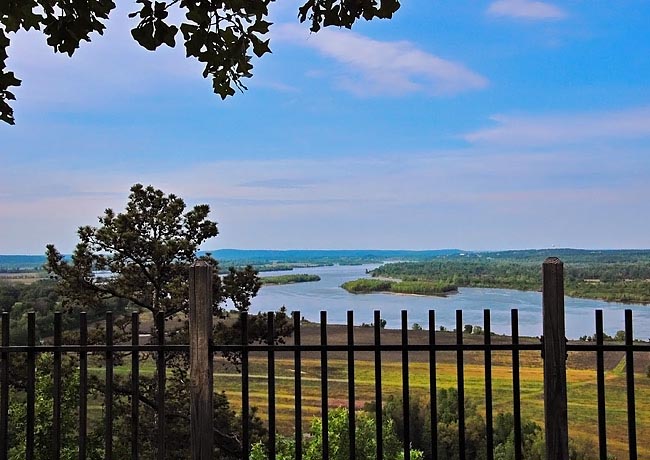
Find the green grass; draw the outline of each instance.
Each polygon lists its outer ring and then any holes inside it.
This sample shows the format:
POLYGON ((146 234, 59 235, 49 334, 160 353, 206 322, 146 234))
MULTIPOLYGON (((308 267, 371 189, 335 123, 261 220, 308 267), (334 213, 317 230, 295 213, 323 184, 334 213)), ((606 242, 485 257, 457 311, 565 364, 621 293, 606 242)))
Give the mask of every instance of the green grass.
MULTIPOLYGON (((594 370, 580 369, 567 369, 570 435, 597 443, 596 375, 594 370)), ((608 447, 620 459, 626 458, 627 440, 626 385, 625 375, 610 370, 606 376, 608 447)), ((276 364, 276 419, 279 431, 287 435, 293 433, 295 395, 292 359, 277 359, 276 364)), ((543 426, 543 376, 541 366, 528 367, 520 368, 522 415, 543 426)), ((321 409, 320 374, 320 359, 305 359, 302 363, 302 388, 303 421, 306 427, 313 416, 320 416, 321 409)), ((512 412, 512 373, 506 358, 502 357, 503 364, 494 366, 492 374, 493 383, 494 413, 512 412)), ((253 358, 250 362, 250 403, 259 409, 258 413, 263 419, 267 417, 268 391, 265 358, 253 358)), ((328 360, 329 407, 347 406, 347 360, 328 360)), ((650 379, 640 374, 636 374, 636 391, 638 439, 646 439, 650 434, 650 379)), ((236 411, 241 409, 241 374, 218 363, 215 367, 215 391, 226 393, 236 411)), ((357 360, 355 364, 355 387, 357 407, 375 400, 374 388, 375 375, 373 362, 357 360)), ((485 399, 484 366, 480 363, 464 365, 466 396, 475 400, 483 412, 485 399)), ((409 380, 412 397, 419 397, 424 401, 428 400, 429 384, 429 368, 427 363, 414 362, 409 364, 409 380)), ((391 395, 400 396, 402 391, 402 371, 400 362, 385 362, 382 366, 382 386, 384 399, 391 395)), ((437 367, 437 388, 456 387, 456 366, 452 363, 440 363, 437 367)), ((154 365, 143 361, 140 368, 143 375, 153 375, 154 365)), ((641 458, 650 458, 650 449, 640 441, 639 454, 641 458)), ((117 367, 114 372, 119 375, 128 375, 128 367, 117 367)), ((103 368, 90 368, 92 372, 103 372, 103 368)))
MULTIPOLYGON (((588 366, 589 358, 586 353, 572 353, 569 363, 575 363, 580 367, 567 369, 570 437, 585 439, 597 446, 597 403, 596 372, 588 366)), ((606 373, 606 390, 608 449, 621 460, 627 458, 627 418, 626 379, 622 361, 606 373)), ((522 352, 520 358, 521 404, 523 416, 543 426, 543 374, 539 352, 522 352)), ((292 354, 277 353, 276 366, 276 421, 280 432, 286 435, 293 434, 295 396, 292 354)), ((306 429, 312 417, 321 415, 321 360, 311 356, 305 356, 302 361, 302 391, 303 423, 306 429)), ((505 352, 494 352, 492 373, 494 414, 513 411, 511 354, 505 352)), ((268 395, 266 354, 252 354, 250 360, 250 404, 258 408, 258 413, 264 420, 267 416, 268 395)), ((484 366, 482 353, 466 352, 464 374, 466 395, 478 404, 479 410, 484 411, 485 391, 484 366)), ((329 407, 347 406, 348 395, 347 362, 342 355, 333 353, 328 361, 329 407)), ((215 364, 214 381, 215 392, 225 392, 236 412, 241 410, 241 375, 231 366, 218 359, 215 364)), ((375 399, 375 375, 374 362, 367 356, 359 356, 355 361, 355 381, 356 403, 358 408, 375 399)), ((650 379, 638 371, 635 375, 637 430, 637 439, 642 440, 650 437, 650 379)), ((400 359, 387 353, 382 364, 382 393, 385 400, 389 395, 402 396, 402 369, 400 359)), ((414 357, 409 366, 409 382, 412 396, 427 401, 429 390, 429 364, 414 357)), ((436 371, 438 389, 457 386, 455 353, 439 352, 436 371)), ((150 361, 143 361, 140 365, 141 375, 153 375, 156 366, 150 361)), ((650 458, 650 449, 644 442, 638 442, 639 458, 650 458)), ((118 366, 114 371, 116 375, 128 376, 130 366, 118 366)), ((106 369, 96 366, 88 369, 102 376, 106 369)))
MULTIPOLYGON (((596 376, 595 371, 582 369, 567 369, 570 435, 575 438, 582 438, 597 444, 597 417, 596 376)), ((625 376, 610 371, 606 377, 608 448, 620 459, 626 458, 627 441, 626 385, 625 376)), ((294 389, 293 360, 277 360, 276 369, 276 406, 278 411, 276 418, 280 432, 288 435, 293 432, 294 419, 293 412, 295 400, 294 389)), ((520 368, 522 415, 543 426, 543 373, 541 366, 520 368)), ((302 399, 304 421, 308 422, 311 416, 319 416, 321 411, 320 374, 320 360, 303 360, 302 399)), ((493 366, 493 383, 494 413, 512 412, 512 374, 510 365, 493 366)), ((341 360, 328 361, 329 407, 347 406, 347 361, 341 360)), ((637 439, 646 439, 650 432, 650 379, 640 374, 636 374, 637 439)), ((268 401, 266 374, 266 362, 262 359, 251 360, 250 403, 259 408, 259 414, 265 418, 268 401)), ((355 361, 355 387, 357 407, 374 400, 374 363, 366 361, 355 361)), ((483 412, 485 396, 484 368, 482 364, 464 365, 466 396, 475 400, 483 412)), ((429 383, 429 368, 427 363, 416 363, 409 364, 409 380, 412 396, 428 401, 429 383)), ((215 391, 225 391, 235 409, 241 406, 241 375, 217 371, 215 378, 215 391)), ((402 364, 393 362, 382 364, 382 376, 383 398, 391 395, 400 396, 402 391, 402 364)), ((456 366, 450 362, 437 365, 437 388, 456 387, 456 366)), ((643 443, 639 442, 639 458, 650 458, 650 449, 643 443)))

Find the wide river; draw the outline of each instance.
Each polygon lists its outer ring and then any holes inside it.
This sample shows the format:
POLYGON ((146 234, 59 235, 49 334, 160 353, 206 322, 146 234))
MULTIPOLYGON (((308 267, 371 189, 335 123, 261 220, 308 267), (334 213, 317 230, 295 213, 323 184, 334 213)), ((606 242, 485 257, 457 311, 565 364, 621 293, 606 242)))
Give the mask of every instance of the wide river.
MULTIPOLYGON (((372 323, 374 310, 380 310, 389 328, 398 328, 400 324, 400 310, 408 310, 409 326, 418 323, 427 329, 428 310, 436 310, 436 327, 442 325, 450 329, 455 328, 455 310, 462 309, 465 324, 483 325, 483 309, 491 309, 492 328, 493 332, 506 334, 510 332, 510 311, 514 308, 519 310, 520 334, 527 336, 541 336, 541 293, 501 289, 473 288, 461 288, 457 294, 444 297, 400 295, 381 293, 352 295, 340 287, 343 282, 369 276, 365 271, 373 269, 379 265, 336 266, 295 269, 291 272, 263 272, 261 276, 268 276, 304 273, 320 275, 322 281, 273 286, 264 286, 252 303, 251 312, 275 310, 284 305, 288 311, 299 311, 307 320, 318 321, 320 310, 327 310, 329 323, 345 323, 348 309, 354 311, 355 324, 372 323)), ((611 335, 624 328, 624 309, 633 309, 635 338, 646 340, 650 339, 650 306, 616 303, 567 297, 565 302, 567 333, 568 338, 577 338, 584 335, 592 335, 595 331, 594 310, 603 309, 605 332, 611 335)))

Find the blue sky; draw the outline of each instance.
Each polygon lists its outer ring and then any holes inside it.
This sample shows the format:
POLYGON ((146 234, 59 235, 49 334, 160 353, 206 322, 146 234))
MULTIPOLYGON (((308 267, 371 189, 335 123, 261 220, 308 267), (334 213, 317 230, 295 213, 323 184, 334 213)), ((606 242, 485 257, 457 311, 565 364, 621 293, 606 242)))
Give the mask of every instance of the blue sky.
POLYGON ((204 248, 429 248, 498 249, 563 246, 595 248, 650 247, 650 3, 646 1, 583 1, 475 0, 447 2, 424 0, 405 1, 393 20, 360 23, 351 31, 328 28, 314 35, 296 21, 298 2, 286 0, 272 6, 271 54, 255 61, 254 77, 247 82, 249 90, 224 102, 214 95, 198 64, 185 58, 182 47, 149 53, 130 39, 129 1, 113 12, 106 34, 83 46, 72 59, 51 53, 37 32, 14 36, 8 64, 23 81, 14 104, 18 125, 0 127, 0 253, 42 253, 46 243, 55 243, 63 252, 72 250, 78 225, 93 224, 106 207, 122 209, 132 183, 150 184, 185 198, 188 204, 208 202, 222 234, 204 248))

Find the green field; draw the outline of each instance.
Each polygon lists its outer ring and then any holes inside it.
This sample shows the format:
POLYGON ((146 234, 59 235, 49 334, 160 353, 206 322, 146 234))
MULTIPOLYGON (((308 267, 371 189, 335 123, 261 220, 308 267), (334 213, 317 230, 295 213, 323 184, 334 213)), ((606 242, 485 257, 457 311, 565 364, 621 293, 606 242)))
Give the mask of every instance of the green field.
MULTIPOLYGON (((578 352, 569 354, 567 377, 568 383, 570 437, 583 439, 597 446, 597 406, 595 360, 594 353, 578 352)), ((620 460, 627 459, 627 411, 625 361, 622 353, 612 352, 605 355, 608 450, 620 460)), ((523 417, 530 419, 543 426, 543 379, 540 352, 521 352, 520 358, 521 404, 523 417)), ((279 432, 290 436, 293 432, 295 399, 293 354, 289 352, 276 352, 276 419, 279 432)), ((302 390, 303 424, 306 429, 312 418, 321 414, 321 365, 319 353, 305 352, 302 359, 302 390)), ((494 352, 492 356, 494 414, 513 411, 511 352, 494 352)), ((646 353, 637 353, 635 357, 635 374, 637 438, 643 440, 650 436, 650 380, 644 372, 650 360, 646 353)), ((330 408, 348 405, 347 354, 332 351, 328 356, 328 399, 330 408)), ((250 404, 258 408, 258 415, 266 420, 268 399, 267 354, 253 352, 250 357, 250 404)), ((484 412, 485 388, 483 352, 465 352, 464 357, 465 389, 467 398, 475 400, 480 411, 484 412)), ((359 351, 355 356, 355 378, 356 408, 375 400, 375 374, 373 354, 359 351)), ((236 412, 241 410, 241 374, 223 359, 215 359, 214 392, 225 392, 236 412)), ((428 352, 416 352, 409 355, 409 378, 411 395, 427 402, 429 391, 429 375, 428 352)), ((402 376, 401 353, 385 351, 382 355, 382 393, 385 400, 389 395, 402 396, 402 376)), ((437 357, 437 385, 439 389, 457 386, 456 352, 438 352, 437 357)), ((345 343, 346 327, 332 324, 328 329, 328 344, 345 343)), ((307 324, 303 328, 303 344, 314 344, 319 342, 318 325, 307 324)), ((372 343, 372 328, 355 328, 356 343, 372 343)), ((399 343, 400 330, 382 330, 382 343, 399 343)), ((409 331, 409 343, 425 343, 428 331, 409 331)), ((435 334, 438 343, 451 343, 455 338, 455 333, 439 332, 435 334)), ((153 363, 145 360, 141 365, 141 374, 150 375, 154 372, 153 363)), ((650 458, 650 447, 639 441, 639 458, 650 458)), ((127 376, 130 371, 128 365, 115 368, 115 374, 127 376)), ((480 343, 483 337, 466 335, 464 339, 466 343, 480 343)), ((509 343, 509 337, 495 336, 492 343, 509 343)), ((94 367, 91 371, 103 376, 104 368, 94 367)), ((522 343, 537 340, 521 338, 522 343)), ((96 404, 94 410, 101 410, 101 404, 96 404)))
MULTIPOLYGON (((568 386, 570 437, 588 440, 597 445, 596 373, 592 369, 571 369, 567 371, 568 386)), ((620 460, 627 459, 627 442, 626 379, 624 373, 614 369, 606 373, 608 450, 620 460)), ((543 375, 536 356, 531 352, 522 354, 522 367, 520 371, 522 416, 543 425, 543 375)), ((293 435, 295 401, 293 359, 287 356, 276 360, 276 420, 279 432, 288 436, 293 435)), ((306 430, 312 417, 321 415, 320 359, 302 360, 302 390, 303 423, 306 430)), ((512 374, 508 356, 495 353, 495 363, 492 374, 493 382, 494 414, 501 412, 512 412, 512 374)), ((258 409, 258 415, 265 420, 267 416, 268 393, 267 360, 261 356, 250 359, 250 404, 258 409)), ((348 405, 347 361, 343 359, 328 360, 328 390, 330 408, 348 405)), ((215 392, 225 392, 235 411, 241 411, 241 375, 221 362, 216 364, 214 378, 215 392)), ((642 440, 650 436, 650 379, 641 373, 636 373, 637 439, 642 440)), ((375 370, 373 361, 355 359, 355 377, 356 407, 361 408, 366 403, 374 401, 375 370)), ((484 367, 478 356, 468 356, 469 363, 464 366, 466 397, 474 400, 484 413, 485 390, 484 367)), ((429 363, 416 361, 409 364, 409 379, 412 397, 420 397, 422 401, 427 401, 429 392, 429 363)), ((400 362, 388 361, 382 364, 382 377, 383 399, 391 395, 402 396, 402 368, 400 362)), ((449 362, 440 362, 437 366, 437 388, 456 387, 456 364, 449 362)), ((650 446, 639 441, 639 458, 650 458, 650 446)), ((144 362, 141 366, 141 374, 153 374, 153 365, 144 362)), ((130 371, 126 366, 114 369, 116 374, 128 375, 130 371)), ((101 404, 97 402, 90 407, 91 413, 101 411, 101 404)), ((90 371, 103 375, 104 369, 94 368, 90 371)), ((454 353, 442 353, 454 359, 454 353)))
MULTIPOLYGON (((568 369, 570 437, 587 439, 597 444, 596 371, 582 369, 568 369)), ((627 440, 627 425, 625 375, 611 371, 606 375, 608 444, 609 450, 621 460, 626 458, 627 440)), ((276 418, 280 432, 289 435, 293 432, 294 420, 293 410, 295 402, 293 363, 292 359, 280 359, 276 365, 276 418)), ((543 379, 541 367, 526 367, 520 369, 522 415, 543 426, 543 379)), ((303 361, 303 393, 301 397, 305 422, 313 416, 320 416, 320 361, 316 359, 303 361)), ((493 368, 493 384, 494 412, 512 412, 512 373, 510 367, 502 364, 493 368)), ((333 360, 328 362, 329 402, 330 407, 347 406, 347 360, 333 360)), ((637 439, 646 439, 650 432, 650 379, 643 375, 636 374, 637 439)), ((250 395, 251 404, 258 407, 260 414, 264 419, 268 400, 266 362, 263 358, 251 361, 250 395)), ((374 362, 356 360, 355 365, 355 389, 358 408, 374 400, 374 362)), ((482 364, 468 364, 464 366, 466 396, 475 400, 483 412, 485 395, 484 368, 482 364)), ((427 363, 417 362, 409 364, 410 393, 427 401, 429 388, 429 367, 427 363)), ((235 409, 241 405, 241 375, 221 371, 215 374, 215 391, 225 391, 235 409)), ((402 391, 401 363, 389 362, 382 365, 383 398, 389 395, 400 396, 402 391)), ((449 363, 440 363, 437 367, 437 388, 456 387, 456 365, 449 363)), ((639 443, 639 458, 650 458, 650 449, 645 443, 639 443)))

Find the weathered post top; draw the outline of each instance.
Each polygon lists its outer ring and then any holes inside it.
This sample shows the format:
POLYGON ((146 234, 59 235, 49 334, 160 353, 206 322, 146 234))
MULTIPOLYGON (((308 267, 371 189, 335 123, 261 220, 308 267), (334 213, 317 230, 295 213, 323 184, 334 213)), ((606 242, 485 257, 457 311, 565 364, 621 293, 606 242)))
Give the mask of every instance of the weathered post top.
POLYGON ((547 264, 556 264, 563 265, 563 263, 558 257, 550 256, 552 257, 547 257, 544 262, 545 266, 547 264))
POLYGON ((193 262, 191 266, 192 268, 199 267, 210 267, 210 265, 204 260, 197 260, 193 262))

